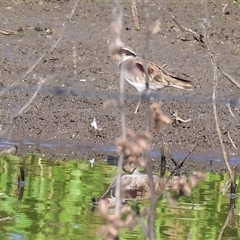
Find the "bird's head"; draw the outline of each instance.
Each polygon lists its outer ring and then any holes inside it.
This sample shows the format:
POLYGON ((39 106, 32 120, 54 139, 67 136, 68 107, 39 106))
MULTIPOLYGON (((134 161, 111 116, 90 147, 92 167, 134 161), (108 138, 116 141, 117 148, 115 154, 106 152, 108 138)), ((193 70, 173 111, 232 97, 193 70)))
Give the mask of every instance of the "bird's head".
POLYGON ((121 51, 122 58, 122 62, 134 57, 138 56, 137 55, 133 50, 131 47, 126 46, 122 48, 121 51))

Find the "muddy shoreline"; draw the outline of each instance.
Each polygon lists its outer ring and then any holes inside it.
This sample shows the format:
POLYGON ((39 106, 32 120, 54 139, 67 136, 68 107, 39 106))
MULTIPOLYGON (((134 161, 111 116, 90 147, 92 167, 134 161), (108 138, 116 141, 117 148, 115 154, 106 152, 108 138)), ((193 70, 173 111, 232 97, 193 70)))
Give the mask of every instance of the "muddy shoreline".
MULTIPOLYGON (((108 54, 108 43, 112 36, 109 26, 112 20, 112 2, 83 1, 77 6, 74 14, 70 21, 66 20, 76 1, 1 1, 0 30, 5 29, 16 31, 15 35, 0 34, 0 50, 1 54, 0 65, 0 80, 1 124, 3 130, 7 127, 12 116, 30 99, 36 88, 40 77, 46 79, 43 87, 29 109, 18 118, 13 128, 3 138, 1 147, 5 148, 17 143, 19 155, 23 156, 29 153, 45 154, 49 159, 104 159, 108 154, 117 155, 114 150, 115 139, 121 136, 119 110, 105 111, 101 108, 106 100, 118 98, 119 76, 117 64, 108 54), (22 78, 44 53, 48 51, 62 34, 62 38, 58 45, 41 60, 26 78, 22 78), (95 130, 91 125, 95 117, 99 130, 95 130), (62 29, 63 23, 67 24, 63 34, 62 29)), ((166 69, 174 74, 187 75, 193 82, 194 90, 190 92, 176 89, 166 89, 154 93, 155 100, 161 100, 163 112, 173 120, 176 112, 182 119, 191 119, 191 121, 164 127, 160 134, 155 133, 152 125, 151 132, 153 136, 153 149, 159 150, 163 142, 168 144, 172 153, 181 153, 179 159, 190 151, 196 143, 199 143, 188 163, 191 169, 209 171, 209 161, 215 163, 210 166, 217 171, 225 169, 222 159, 221 150, 214 120, 212 103, 213 81, 213 67, 208 53, 192 36, 179 30, 170 17, 169 13, 175 16, 181 24, 197 32, 203 32, 202 23, 206 16, 204 8, 200 3, 174 2, 164 3, 168 13, 157 0, 150 3, 151 22, 160 17, 162 30, 151 41, 150 52, 151 60, 161 65, 167 64, 166 69)), ((222 14, 224 0, 217 3, 210 1, 207 6, 211 27, 211 45, 224 71, 240 82, 240 37, 239 18, 240 4, 231 4, 228 9, 228 14, 222 14)), ((239 155, 232 142, 240 149, 239 108, 239 89, 221 74, 218 72, 217 100, 217 110, 224 143, 228 155, 234 165, 239 164, 239 155)), ((145 39, 145 17, 143 9, 139 6, 140 31, 135 30, 131 9, 131 3, 124 2, 124 42, 141 54, 145 39)), ((127 127, 139 132, 144 129, 145 119, 144 103, 136 116, 133 112, 137 102, 137 92, 130 86, 126 84, 126 109, 127 127)))

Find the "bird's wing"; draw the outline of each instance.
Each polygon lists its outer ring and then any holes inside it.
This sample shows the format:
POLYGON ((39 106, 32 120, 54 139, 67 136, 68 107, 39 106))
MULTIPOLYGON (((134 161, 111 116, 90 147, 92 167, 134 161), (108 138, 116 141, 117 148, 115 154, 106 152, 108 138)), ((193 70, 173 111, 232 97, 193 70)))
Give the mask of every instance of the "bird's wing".
MULTIPOLYGON (((188 89, 192 89, 191 81, 177 76, 170 73, 165 70, 157 65, 151 62, 148 63, 148 64, 149 84, 152 86, 171 86, 179 88, 188 89)), ((144 70, 143 59, 139 58, 136 58, 136 66, 144 75, 144 79, 145 77, 144 70)))
MULTIPOLYGON (((167 86, 171 86, 184 89, 192 89, 192 85, 190 83, 191 81, 179 77, 169 73, 165 70, 157 65, 151 62, 148 63, 149 84, 150 85, 152 89, 158 89, 167 86)), ((124 71, 124 75, 129 79, 130 79, 135 82, 140 83, 145 83, 146 79, 145 80, 145 75, 143 59, 139 57, 135 57, 123 62, 121 65, 126 71, 124 71)))
POLYGON ((133 82, 140 83, 145 83, 145 77, 144 68, 140 60, 141 59, 137 57, 133 57, 135 58, 132 58, 123 62, 120 64, 120 68, 123 68, 123 71, 124 77, 128 79, 133 82))

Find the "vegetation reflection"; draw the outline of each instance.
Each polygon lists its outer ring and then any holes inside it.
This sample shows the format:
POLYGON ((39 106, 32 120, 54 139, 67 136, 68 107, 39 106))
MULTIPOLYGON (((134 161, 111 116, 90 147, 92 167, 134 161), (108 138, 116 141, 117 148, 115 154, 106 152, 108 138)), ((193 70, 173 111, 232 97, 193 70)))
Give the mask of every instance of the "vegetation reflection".
MULTIPOLYGON (((0 161, 0 217, 1 221, 0 228, 0 239, 55 239, 56 237, 60 239, 97 239, 96 234, 97 228, 104 223, 97 210, 94 210, 91 204, 92 197, 100 196, 106 188, 114 175, 115 171, 114 167, 107 166, 104 161, 98 161, 92 168, 89 161, 80 161, 76 160, 62 161, 53 161, 32 155, 29 155, 24 159, 14 156, 1 156, 0 161), (25 179, 24 184, 21 181, 20 167, 24 167, 25 179)), ((157 231, 157 239, 187 239, 191 234, 191 239, 217 239, 228 213, 229 201, 229 197, 221 194, 221 189, 228 176, 208 173, 206 181, 202 182, 194 191, 192 199, 185 197, 181 199, 176 207, 169 207, 164 200, 159 202, 157 209, 156 227, 157 231)), ((239 239, 239 218, 237 215, 239 212, 239 199, 237 199, 235 213, 235 226, 227 228, 224 233, 225 239, 239 239)), ((124 232, 125 239, 145 239, 138 225, 133 232, 124 232)), ((239 176, 236 182, 239 183, 239 176)))

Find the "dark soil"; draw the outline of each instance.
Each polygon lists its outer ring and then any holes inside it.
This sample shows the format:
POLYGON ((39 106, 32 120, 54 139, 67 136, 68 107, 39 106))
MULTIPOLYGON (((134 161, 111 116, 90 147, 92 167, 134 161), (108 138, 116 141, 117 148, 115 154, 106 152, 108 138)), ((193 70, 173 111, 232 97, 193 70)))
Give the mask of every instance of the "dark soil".
MULTIPOLYGON (((8 35, 0 34, 0 82, 2 91, 0 95, 1 107, 1 121, 2 129, 6 128, 11 119, 30 98, 34 92, 40 77, 46 80, 41 91, 26 112, 17 119, 11 131, 4 135, 2 142, 8 140, 12 144, 18 144, 18 154, 23 155, 30 152, 44 154, 50 158, 59 159, 103 159, 109 154, 117 155, 114 150, 115 139, 121 135, 119 110, 103 111, 102 106, 105 101, 112 98, 118 99, 119 75, 117 63, 108 55, 108 42, 112 37, 111 28, 113 3, 109 1, 80 1, 71 20, 67 20, 76 1, 45 0, 5 1, 0 2, 0 30, 6 29, 16 31, 17 35, 8 35), (26 73, 45 52, 48 53, 25 78, 26 73), (95 117, 100 130, 96 130, 90 125, 95 117), (51 47, 62 34, 62 39, 56 47, 50 52, 51 47), (74 67, 74 54, 76 54, 76 67, 74 67)), ((161 22, 161 32, 151 39, 150 50, 151 60, 161 65, 167 64, 166 69, 170 72, 188 76, 193 81, 194 91, 188 91, 170 88, 155 93, 163 101, 162 108, 166 114, 173 119, 175 111, 183 119, 191 119, 191 122, 175 124, 163 128, 161 134, 156 134, 152 126, 153 140, 153 148, 157 151, 156 158, 163 142, 167 143, 176 158, 181 159, 198 143, 189 163, 194 169, 209 170, 209 161, 214 162, 213 166, 222 168, 223 163, 219 139, 216 130, 212 104, 213 82, 213 67, 207 49, 189 33, 183 32, 175 24, 169 14, 174 15, 180 24, 199 33, 204 33, 203 25, 210 24, 209 35, 212 48, 221 67, 240 84, 240 3, 231 4, 224 15, 222 11, 224 4, 229 1, 207 1, 206 10, 201 2, 176 1, 162 2, 153 0, 149 8, 151 22, 159 18, 161 22), (193 160, 199 160, 198 164, 193 160)), ((218 101, 217 108, 224 143, 228 156, 236 165, 239 161, 239 156, 230 139, 240 148, 239 109, 239 89, 219 72, 218 74, 217 97, 218 101), (228 103, 235 118, 229 112, 228 103)), ((137 4, 139 13, 140 31, 135 30, 130 1, 123 1, 124 19, 123 41, 140 53, 144 50, 146 15, 141 3, 137 4)), ((126 104, 127 127, 139 132, 145 128, 145 105, 143 104, 138 114, 134 114, 138 96, 136 90, 127 83, 126 88, 127 97, 126 104)))

